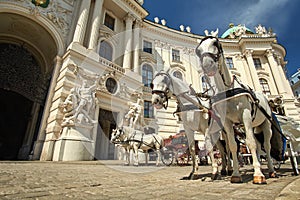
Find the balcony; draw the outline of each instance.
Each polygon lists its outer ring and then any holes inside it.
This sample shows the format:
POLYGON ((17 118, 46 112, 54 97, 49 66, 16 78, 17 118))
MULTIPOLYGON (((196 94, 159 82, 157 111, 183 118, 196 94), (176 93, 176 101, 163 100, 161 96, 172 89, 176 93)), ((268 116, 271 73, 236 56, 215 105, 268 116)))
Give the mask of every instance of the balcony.
POLYGON ((124 74, 125 73, 125 69, 124 69, 118 65, 113 63, 113 62, 110 61, 102 57, 99 57, 99 63, 106 67, 111 68, 109 69, 115 70, 119 72, 124 74))

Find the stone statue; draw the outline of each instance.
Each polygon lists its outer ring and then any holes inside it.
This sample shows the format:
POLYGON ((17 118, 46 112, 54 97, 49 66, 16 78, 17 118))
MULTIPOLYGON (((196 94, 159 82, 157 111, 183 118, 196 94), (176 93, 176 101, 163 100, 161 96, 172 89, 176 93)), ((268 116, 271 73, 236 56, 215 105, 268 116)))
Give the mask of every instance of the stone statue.
POLYGON ((136 128, 136 124, 138 120, 140 117, 142 110, 142 106, 140 105, 142 101, 139 96, 136 103, 131 102, 128 104, 130 104, 128 113, 125 116, 125 118, 128 122, 129 120, 129 127, 131 127, 135 129, 136 128))
POLYGON ((63 104, 64 119, 63 120, 62 126, 71 125, 75 123, 76 122, 81 124, 85 123, 89 124, 94 123, 98 123, 96 122, 98 121, 93 119, 93 113, 91 113, 93 105, 94 107, 95 105, 95 98, 96 100, 95 93, 96 91, 98 78, 96 78, 96 80, 94 84, 90 86, 88 85, 86 80, 83 80, 82 86, 78 87, 72 88, 70 93, 67 97, 63 104))
POLYGON ((262 35, 267 33, 266 28, 260 24, 256 27, 255 26, 255 30, 257 34, 262 35))

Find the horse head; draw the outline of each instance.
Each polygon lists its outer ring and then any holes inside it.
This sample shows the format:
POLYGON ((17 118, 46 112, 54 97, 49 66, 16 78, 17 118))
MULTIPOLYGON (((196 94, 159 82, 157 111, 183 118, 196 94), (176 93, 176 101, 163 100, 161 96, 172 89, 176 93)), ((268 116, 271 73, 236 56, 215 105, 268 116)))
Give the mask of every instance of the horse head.
POLYGON ((116 144, 121 143, 125 141, 124 132, 122 129, 118 128, 114 129, 112 131, 111 137, 111 141, 110 139, 111 143, 112 143, 116 144))
POLYGON ((222 81, 224 85, 230 87, 231 85, 231 76, 229 71, 225 63, 222 46, 220 42, 217 37, 213 35, 213 36, 209 35, 211 36, 207 36, 201 40, 199 44, 196 48, 196 54, 199 58, 200 62, 200 65, 205 74, 206 74, 211 77, 215 76, 216 74, 221 76, 222 81))
POLYGON ((151 85, 152 91, 152 104, 153 104, 155 108, 160 109, 164 107, 166 109, 168 105, 168 99, 169 99, 171 94, 170 93, 171 78, 169 74, 166 72, 162 71, 158 73, 157 73, 152 81, 151 85))
POLYGON ((196 54, 199 58, 200 60, 200 65, 202 68, 205 74, 209 76, 214 76, 215 74, 219 69, 219 61, 223 53, 222 47, 220 42, 217 37, 211 36, 206 36, 206 37, 202 39, 196 49, 196 54))

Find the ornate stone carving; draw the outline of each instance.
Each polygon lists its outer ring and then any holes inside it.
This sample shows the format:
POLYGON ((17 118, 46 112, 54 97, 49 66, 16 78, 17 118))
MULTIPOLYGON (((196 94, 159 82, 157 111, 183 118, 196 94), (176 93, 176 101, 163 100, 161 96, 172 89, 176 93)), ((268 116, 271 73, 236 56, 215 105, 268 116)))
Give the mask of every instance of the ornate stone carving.
POLYGON ((0 87, 5 89, 14 91, 22 95, 35 102, 42 104, 45 98, 47 91, 50 77, 47 74, 43 74, 37 62, 33 56, 24 48, 20 46, 9 44, 1 44, 0 47, 0 87))
POLYGON ((34 15, 42 15, 49 19, 49 20, 53 22, 53 23, 62 33, 64 37, 67 37, 70 27, 72 18, 72 14, 74 7, 74 0, 60 0, 62 1, 56 0, 51 0, 48 7, 46 8, 42 8, 31 3, 31 1, 23 0, 17 0, 13 2, 10 0, 2 0, 10 3, 14 3, 26 8, 34 15))

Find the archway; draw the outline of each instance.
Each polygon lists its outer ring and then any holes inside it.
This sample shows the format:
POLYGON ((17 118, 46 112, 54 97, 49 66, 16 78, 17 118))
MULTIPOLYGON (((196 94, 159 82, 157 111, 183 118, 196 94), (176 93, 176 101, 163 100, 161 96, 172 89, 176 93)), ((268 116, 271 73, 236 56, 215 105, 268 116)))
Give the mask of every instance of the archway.
POLYGON ((36 138, 38 126, 41 116, 39 115, 40 109, 43 104, 47 90, 47 88, 41 88, 48 82, 43 77, 40 66, 32 54, 28 50, 21 46, 16 44, 0 43, 0 106, 1 104, 0 113, 0 160, 5 160, 28 159, 29 154, 32 149, 33 140, 36 138))

